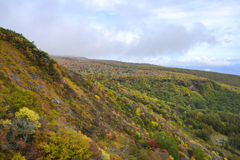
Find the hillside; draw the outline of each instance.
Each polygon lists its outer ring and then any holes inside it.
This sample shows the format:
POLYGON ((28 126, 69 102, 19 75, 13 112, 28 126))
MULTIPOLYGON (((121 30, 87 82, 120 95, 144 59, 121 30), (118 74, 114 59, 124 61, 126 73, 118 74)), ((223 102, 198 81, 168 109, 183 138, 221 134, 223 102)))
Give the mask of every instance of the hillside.
MULTIPOLYGON (((162 71, 171 72, 182 73, 192 75, 199 77, 202 77, 207 78, 214 81, 226 84, 231 86, 235 86, 240 87, 240 76, 236 75, 227 74, 214 72, 206 71, 195 70, 178 68, 167 67, 159 66, 151 64, 143 63, 134 63, 117 61, 109 60, 92 60, 88 59, 88 61, 98 61, 99 63, 106 64, 117 67, 128 68, 139 69, 143 70, 162 71)), ((61 56, 63 57, 55 56, 50 56, 55 59, 58 58, 73 60, 77 60, 75 59, 82 60, 87 60, 87 58, 79 57, 80 58, 74 57, 67 57, 61 56)))
POLYGON ((117 66, 119 66, 127 68, 136 68, 144 70, 149 70, 164 71, 180 73, 188 74, 193 75, 199 77, 204 77, 209 79, 215 81, 233 86, 235 86, 240 87, 240 76, 236 75, 227 74, 214 72, 206 71, 194 70, 178 68, 166 67, 148 64, 142 63, 144 64, 138 63, 131 63, 116 61, 111 61, 101 60, 102 63, 106 63, 110 65, 117 66))
POLYGON ((40 50, 23 36, 10 30, 0 28, 0 103, 1 107, 0 114, 0 127, 1 159, 97 159, 132 159, 150 159, 222 159, 222 157, 230 159, 239 159, 238 152, 239 147, 240 111, 240 99, 239 88, 217 83, 208 79, 180 73, 169 72, 152 69, 142 69, 138 67, 124 67, 114 64, 84 59, 77 60, 58 58, 51 59, 47 53, 40 50), (229 143, 221 145, 212 142, 210 138, 213 133, 217 133, 228 136, 229 143))

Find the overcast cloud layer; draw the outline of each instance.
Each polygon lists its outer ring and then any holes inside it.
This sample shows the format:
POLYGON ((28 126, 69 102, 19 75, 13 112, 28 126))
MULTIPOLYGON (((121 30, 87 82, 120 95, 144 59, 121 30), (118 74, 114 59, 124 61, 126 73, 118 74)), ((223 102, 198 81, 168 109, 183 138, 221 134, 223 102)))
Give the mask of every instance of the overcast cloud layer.
POLYGON ((125 61, 136 62, 153 63, 158 65, 189 68, 215 71, 240 75, 240 71, 235 68, 240 66, 240 1, 236 0, 224 1, 217 1, 201 0, 197 1, 159 0, 60 0, 0 0, 0 26, 21 33, 27 38, 34 42, 38 47, 52 55, 82 56, 87 58, 110 59, 125 61), (229 69, 219 69, 224 67, 229 69))

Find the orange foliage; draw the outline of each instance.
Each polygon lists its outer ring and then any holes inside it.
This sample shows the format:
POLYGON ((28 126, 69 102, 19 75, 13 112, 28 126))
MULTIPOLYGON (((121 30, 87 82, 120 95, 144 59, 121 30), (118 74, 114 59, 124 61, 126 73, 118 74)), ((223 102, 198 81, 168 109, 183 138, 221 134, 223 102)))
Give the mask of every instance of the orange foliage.
POLYGON ((110 140, 111 139, 114 137, 112 137, 112 133, 110 132, 107 134, 106 134, 110 140))

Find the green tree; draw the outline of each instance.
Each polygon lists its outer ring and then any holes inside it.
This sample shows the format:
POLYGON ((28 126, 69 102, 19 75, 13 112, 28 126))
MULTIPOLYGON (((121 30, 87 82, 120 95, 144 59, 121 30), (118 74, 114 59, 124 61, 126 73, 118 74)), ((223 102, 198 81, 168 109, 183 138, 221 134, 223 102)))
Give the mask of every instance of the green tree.
POLYGON ((166 149, 169 153, 169 154, 173 156, 174 159, 179 159, 179 152, 177 148, 178 142, 177 140, 170 135, 167 135, 162 132, 157 132, 156 134, 155 132, 153 139, 154 137, 154 139, 157 143, 158 144, 159 144, 162 149, 166 149))
POLYGON ((193 149, 194 151, 194 155, 196 156, 196 160, 203 160, 205 157, 206 159, 206 157, 203 151, 199 148, 195 149, 193 149))

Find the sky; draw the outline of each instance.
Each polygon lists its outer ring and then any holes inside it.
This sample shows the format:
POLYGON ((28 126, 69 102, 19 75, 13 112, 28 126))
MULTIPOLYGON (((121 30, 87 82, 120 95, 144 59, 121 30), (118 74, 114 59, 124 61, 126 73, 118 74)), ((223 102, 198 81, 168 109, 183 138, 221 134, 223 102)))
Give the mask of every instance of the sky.
POLYGON ((162 66, 204 70, 231 74, 240 75, 240 0, 135 0, 30 0, 0 0, 0 27, 10 29, 22 34, 36 45, 40 49, 47 52, 51 55, 85 57, 93 59, 102 59, 123 61, 128 62, 149 63, 162 66))

